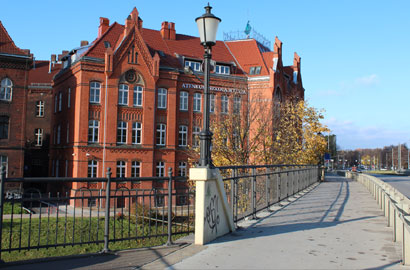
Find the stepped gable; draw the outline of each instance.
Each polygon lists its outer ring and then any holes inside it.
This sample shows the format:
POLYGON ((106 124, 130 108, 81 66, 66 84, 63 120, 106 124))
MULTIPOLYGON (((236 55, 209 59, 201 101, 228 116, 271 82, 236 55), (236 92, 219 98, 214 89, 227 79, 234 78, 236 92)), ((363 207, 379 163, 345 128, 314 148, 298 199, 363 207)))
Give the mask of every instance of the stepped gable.
POLYGON ((25 50, 23 50, 17 47, 9 35, 7 31, 3 25, 1 21, 0 22, 0 53, 4 53, 18 55, 25 55, 25 56, 29 55, 29 51, 25 50))
MULTIPOLYGON (((180 34, 176 34, 174 39, 164 39, 162 36, 160 31, 144 28, 140 30, 145 43, 149 49, 152 56, 161 51, 164 54, 159 54, 160 58, 160 65, 173 68, 182 68, 182 62, 178 59, 178 55, 194 59, 203 60, 204 50, 198 37, 196 37, 180 34)), ((90 57, 100 58, 103 59, 106 49, 103 42, 108 40, 115 51, 122 43, 124 36, 124 30, 125 26, 115 22, 101 35, 101 37, 96 39, 84 55, 90 57)), ((227 63, 235 62, 234 58, 226 47, 223 41, 217 41, 216 44, 212 49, 212 59, 218 62, 227 63)), ((240 74, 243 72, 239 70, 235 72, 240 74)))

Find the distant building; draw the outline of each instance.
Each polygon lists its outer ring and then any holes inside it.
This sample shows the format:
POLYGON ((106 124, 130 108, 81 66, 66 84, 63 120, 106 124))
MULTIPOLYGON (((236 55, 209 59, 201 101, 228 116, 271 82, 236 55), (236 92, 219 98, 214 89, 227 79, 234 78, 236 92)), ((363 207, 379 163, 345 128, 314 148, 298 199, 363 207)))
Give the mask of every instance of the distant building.
MULTIPOLYGON (((185 176, 188 169, 188 158, 185 151, 189 145, 197 146, 196 136, 202 128, 203 96, 203 85, 195 76, 183 74, 184 67, 189 66, 202 78, 203 48, 200 44, 199 38, 176 33, 176 25, 171 22, 163 22, 159 31, 144 28, 138 12, 135 7, 123 25, 116 22, 110 24, 108 18, 100 18, 97 38, 91 43, 81 42, 80 47, 73 49, 62 58, 63 69, 54 77, 53 96, 54 101, 50 159, 50 172, 52 176, 87 177, 103 177, 108 167, 112 169, 113 177, 166 176, 168 168, 172 168, 175 174, 185 176)), ((212 51, 211 90, 211 114, 216 113, 226 114, 241 110, 253 93, 260 92, 267 99, 280 102, 290 96, 304 99, 300 68, 300 57, 295 53, 293 66, 284 67, 282 63, 282 44, 276 37, 273 52, 253 39, 217 42, 212 51)), ((129 184, 128 188, 141 187, 139 183, 129 184)), ((150 183, 143 187, 150 188, 150 183)))

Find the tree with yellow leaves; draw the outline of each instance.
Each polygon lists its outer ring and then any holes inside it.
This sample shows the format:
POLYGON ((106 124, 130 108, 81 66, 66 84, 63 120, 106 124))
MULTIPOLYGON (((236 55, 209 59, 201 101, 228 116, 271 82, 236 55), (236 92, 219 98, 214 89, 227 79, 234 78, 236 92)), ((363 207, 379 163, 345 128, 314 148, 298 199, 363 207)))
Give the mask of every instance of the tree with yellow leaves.
MULTIPOLYGON (((330 131, 319 121, 324 118, 322 112, 310 106, 304 101, 283 101, 279 106, 270 100, 254 98, 242 106, 241 112, 228 114, 215 114, 211 120, 211 129, 213 133, 212 146, 212 159, 215 166, 247 165, 252 164, 262 165, 275 164, 318 164, 326 149, 326 140, 321 134, 330 131)), ((191 160, 195 161, 198 157, 199 148, 190 148, 191 160)))

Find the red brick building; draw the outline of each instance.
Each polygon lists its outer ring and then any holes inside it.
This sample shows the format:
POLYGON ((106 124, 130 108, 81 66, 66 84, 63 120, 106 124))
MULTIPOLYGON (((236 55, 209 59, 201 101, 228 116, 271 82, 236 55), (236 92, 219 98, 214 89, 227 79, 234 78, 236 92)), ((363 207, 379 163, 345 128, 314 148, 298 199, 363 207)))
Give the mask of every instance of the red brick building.
MULTIPOLYGON (((103 177, 108 166, 112 168, 114 177, 135 177, 164 176, 170 167, 179 175, 185 175, 188 168, 186 150, 188 145, 197 145, 195 138, 202 126, 203 98, 203 85, 195 76, 183 74, 184 66, 189 66, 202 77, 203 48, 200 44, 199 38, 176 33, 176 25, 171 22, 163 22, 159 31, 143 28, 143 22, 135 7, 123 25, 116 22, 110 24, 108 18, 101 18, 97 37, 92 43, 84 42, 64 56, 62 60, 62 70, 54 77, 53 94, 53 129, 51 141, 50 163, 52 176, 87 177, 103 177)), ((241 110, 253 93, 258 91, 271 100, 280 99, 292 95, 303 99, 304 95, 300 72, 300 57, 295 53, 294 65, 285 68, 282 63, 282 44, 277 38, 272 52, 253 39, 234 41, 218 41, 212 50, 213 67, 211 73, 211 114, 218 113, 225 114, 234 113, 241 110)))
MULTIPOLYGON (((36 61, 29 50, 21 50, 14 43, 1 22, 0 23, 0 80, 1 84, 0 95, 0 162, 7 168, 7 177, 15 178, 22 177, 33 177, 48 176, 49 152, 49 139, 51 130, 52 102, 52 78, 61 67, 56 62, 42 61, 36 61)), ((19 189, 21 185, 8 183, 7 189, 19 189)))
POLYGON ((26 115, 26 124, 25 128, 26 132, 24 177, 41 177, 48 176, 49 172, 49 152, 51 128, 51 124, 53 112, 52 78, 60 69, 61 65, 56 63, 55 55, 51 61, 34 61, 29 72, 28 81, 26 115))
POLYGON ((33 58, 29 50, 22 50, 16 46, 0 21, 0 82, 1 86, 0 91, 0 163, 6 167, 8 177, 22 177, 24 173, 24 164, 25 134, 27 95, 29 72, 32 64, 33 58))

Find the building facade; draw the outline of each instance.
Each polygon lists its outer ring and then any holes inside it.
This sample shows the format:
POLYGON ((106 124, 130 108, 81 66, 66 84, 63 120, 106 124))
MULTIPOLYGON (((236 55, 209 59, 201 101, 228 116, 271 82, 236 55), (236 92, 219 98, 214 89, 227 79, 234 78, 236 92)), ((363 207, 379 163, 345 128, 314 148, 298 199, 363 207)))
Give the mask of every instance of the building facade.
MULTIPOLYGON (((1 165, 5 166, 7 177, 22 177, 24 174, 24 160, 26 115, 27 96, 28 76, 32 64, 33 58, 29 51, 18 48, 14 43, 1 22, 0 23, 0 82, 1 86, 0 91, 0 161, 1 165)), ((9 182, 9 190, 18 187, 11 187, 9 182)))
MULTIPOLYGON (((176 175, 186 176, 188 169, 187 149, 198 145, 197 136, 202 127, 203 99, 202 69, 203 51, 199 38, 176 33, 175 23, 163 22, 159 31, 145 28, 135 7, 123 25, 116 22, 110 24, 108 18, 100 18, 97 38, 90 44, 83 41, 78 48, 73 49, 62 58, 62 70, 54 77, 52 129, 50 160, 50 175, 61 177, 104 177, 109 166, 114 177, 135 177, 166 176, 170 167, 176 175), (199 77, 183 73, 186 66, 190 67, 199 77)), ((280 99, 293 95, 303 99, 304 95, 300 72, 300 57, 296 54, 293 66, 284 67, 282 63, 282 44, 277 38, 272 52, 254 40, 218 41, 212 50, 211 91, 211 115, 237 113, 244 107, 253 93, 259 92, 271 100, 280 99)))

